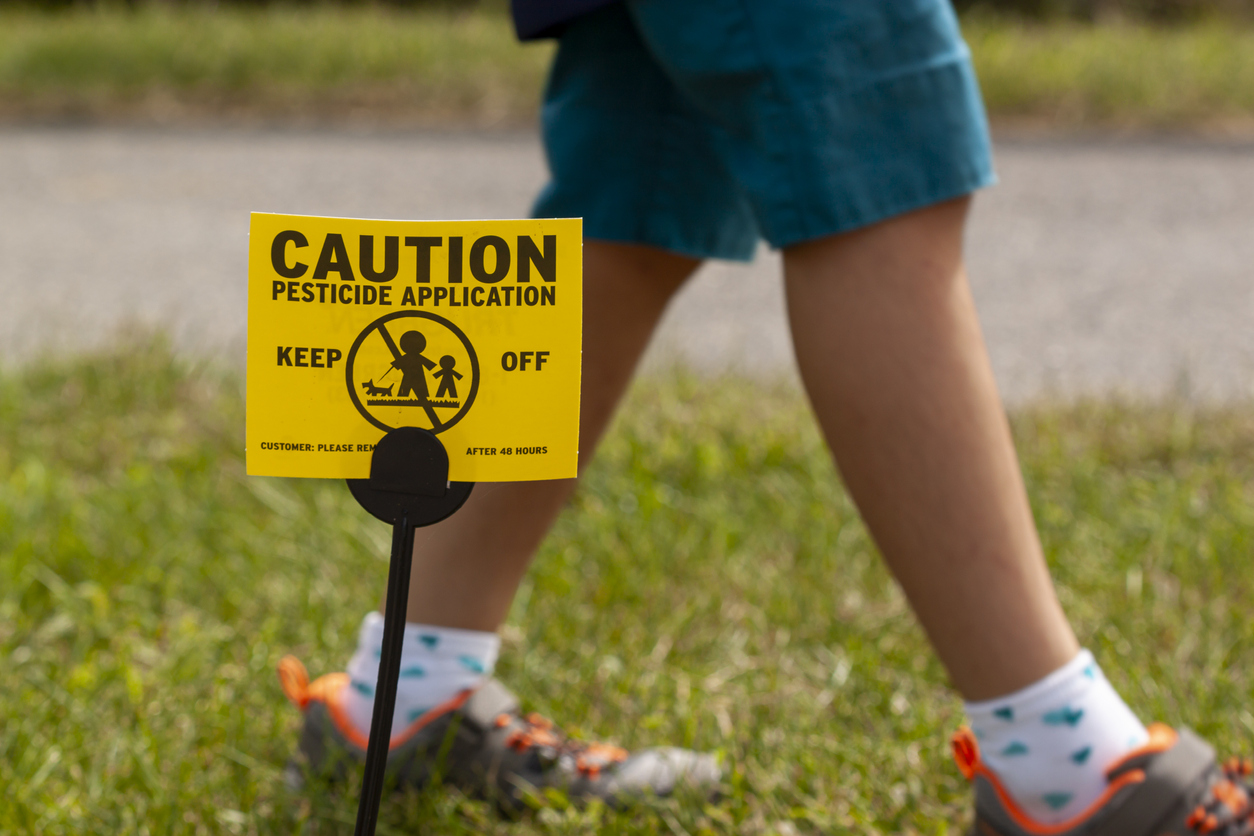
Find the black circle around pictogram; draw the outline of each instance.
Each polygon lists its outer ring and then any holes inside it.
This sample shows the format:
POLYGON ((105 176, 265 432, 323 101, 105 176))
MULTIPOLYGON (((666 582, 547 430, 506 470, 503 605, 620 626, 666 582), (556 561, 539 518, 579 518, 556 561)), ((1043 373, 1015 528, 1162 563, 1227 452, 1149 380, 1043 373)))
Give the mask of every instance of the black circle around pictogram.
POLYGON ((458 412, 450 419, 432 428, 430 432, 437 434, 453 426, 464 417, 472 405, 477 394, 480 376, 477 356, 469 339, 463 331, 452 322, 438 315, 424 311, 408 310, 388 314, 373 321, 358 335, 350 349, 346 361, 346 384, 351 401, 359 412, 369 423, 388 433, 396 428, 384 423, 370 413, 357 394, 354 376, 355 359, 358 351, 366 338, 386 323, 403 318, 417 318, 430 320, 446 328, 458 338, 467 352, 471 366, 471 383, 469 391, 458 412))

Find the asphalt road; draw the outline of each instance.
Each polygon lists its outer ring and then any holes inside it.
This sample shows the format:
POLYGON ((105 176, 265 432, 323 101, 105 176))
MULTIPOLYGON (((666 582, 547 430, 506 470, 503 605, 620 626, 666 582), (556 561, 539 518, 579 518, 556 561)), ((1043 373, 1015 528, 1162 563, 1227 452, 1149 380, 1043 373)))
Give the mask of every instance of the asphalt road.
MULTIPOLYGON (((165 329, 188 351, 216 354, 240 364, 244 353, 247 214, 251 210, 364 217, 428 219, 523 216, 546 175, 542 153, 531 135, 439 133, 381 135, 344 132, 151 131, 7 128, 0 135, 0 358, 11 364, 40 353, 88 350, 133 325, 165 329)), ((978 199, 968 239, 970 270, 997 376, 1008 400, 1117 390, 1150 395, 1176 390, 1211 400, 1254 395, 1254 146, 1191 142, 1003 141, 997 146, 1001 184, 978 199)), ((679 361, 709 373, 732 369, 759 375, 794 374, 776 257, 763 250, 753 265, 708 265, 672 306, 646 363, 653 369, 679 361)))

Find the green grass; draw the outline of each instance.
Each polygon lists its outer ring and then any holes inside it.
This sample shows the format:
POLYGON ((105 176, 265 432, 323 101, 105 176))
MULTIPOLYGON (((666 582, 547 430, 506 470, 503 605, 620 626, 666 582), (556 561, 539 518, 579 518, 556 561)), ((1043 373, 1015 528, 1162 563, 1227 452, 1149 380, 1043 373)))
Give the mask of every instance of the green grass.
POLYGON ((481 11, 458 14, 436 8, 405 13, 376 7, 169 9, 150 5, 133 12, 84 9, 52 15, 0 9, 0 111, 20 115, 78 114, 104 117, 134 115, 176 120, 180 115, 231 114, 277 119, 309 117, 350 121, 454 121, 478 124, 515 123, 532 118, 551 47, 519 47, 503 14, 481 11))
MULTIPOLYGON (((0 10, 0 118, 76 117, 167 121, 226 118, 367 123, 517 125, 533 121, 552 44, 520 46, 500 9, 455 13, 437 7, 405 12, 370 6, 250 9, 237 7, 172 9, 153 4, 129 13, 117 7, 44 14, 18 9, 0 10)), ((964 21, 993 118, 1061 127, 1251 129, 1254 125, 1254 27, 1215 21, 1169 28, 1135 24, 1026 24, 974 13, 964 21)))
POLYGON ((1110 128, 1168 129, 1192 126, 1200 128, 1249 130, 1254 124, 1254 29, 1213 20, 1170 29, 1122 23, 1091 26, 1077 24, 1025 25, 974 15, 965 21, 964 32, 970 45, 990 113, 1001 119, 1026 119, 1062 127, 1100 126, 1110 128))
MULTIPOLYGON (((230 375, 173 358, 160 344, 137 343, 114 353, 0 372, 0 805, 0 832, 42 834, 351 833, 356 787, 292 796, 279 777, 299 725, 272 672, 280 655, 293 650, 317 673, 342 668, 361 618, 380 596, 386 572, 387 529, 359 510, 340 483, 245 477, 243 470, 241 384, 230 375)), ((669 742, 724 751, 731 771, 726 800, 714 807, 674 804, 655 812, 549 810, 515 823, 500 822, 482 805, 446 791, 395 797, 384 806, 382 833, 958 833, 967 805, 965 786, 947 758, 946 736, 961 720, 959 704, 857 520, 797 392, 736 382, 673 378, 642 381, 524 583, 505 631, 500 673, 528 704, 576 730, 631 746, 669 742)), ((1014 425, 1033 501, 1063 600, 1081 636, 1140 715, 1195 726, 1226 751, 1249 751, 1254 687, 1254 576, 1254 410, 1090 403, 1020 412, 1014 425)))

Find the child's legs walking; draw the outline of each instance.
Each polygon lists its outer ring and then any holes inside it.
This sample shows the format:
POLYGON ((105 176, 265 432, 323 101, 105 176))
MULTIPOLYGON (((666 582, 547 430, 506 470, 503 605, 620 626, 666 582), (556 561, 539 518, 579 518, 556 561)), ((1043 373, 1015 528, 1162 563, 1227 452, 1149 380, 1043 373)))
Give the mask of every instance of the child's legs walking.
POLYGON ((1061 610, 1042 554, 1005 416, 996 389, 962 263, 962 239, 969 198, 942 203, 846 234, 788 247, 785 258, 788 305, 799 365, 810 399, 845 481, 886 560, 904 590, 989 749, 988 763, 1020 806, 1036 821, 1058 823, 1084 814, 1106 789, 1105 767, 1147 739, 1146 730, 1110 686, 1091 657, 1079 655, 1077 641, 1061 610))
POLYGON ((843 476, 889 566, 898 579, 958 690, 970 701, 1011 693, 1055 671, 1077 655, 1078 645, 1058 603, 1042 555, 1004 414, 995 386, 962 264, 962 237, 969 199, 947 202, 860 230, 791 247, 784 252, 788 308, 801 373, 817 416, 843 476))
MULTIPOLYGON (((507 614, 516 590, 535 550, 575 485, 575 479, 516 483, 478 484, 464 507, 447 521, 417 531, 407 617, 410 622, 481 631, 496 631, 507 614)), ((584 343, 580 431, 581 469, 589 460, 668 301, 700 262, 652 248, 590 241, 584 246, 584 343)))

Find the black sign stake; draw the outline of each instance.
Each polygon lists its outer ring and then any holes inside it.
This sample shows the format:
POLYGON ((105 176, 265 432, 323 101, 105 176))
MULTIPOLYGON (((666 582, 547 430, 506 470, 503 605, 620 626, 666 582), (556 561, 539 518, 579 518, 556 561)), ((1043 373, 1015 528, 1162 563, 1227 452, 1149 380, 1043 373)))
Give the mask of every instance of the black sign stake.
POLYGON ((406 617, 415 529, 441 521, 459 509, 473 489, 473 482, 448 482, 449 459, 443 445, 434 434, 421 428, 404 427, 391 430, 377 444, 372 455, 369 479, 347 479, 349 490, 364 508, 377 518, 394 526, 385 607, 384 631, 372 722, 354 836, 373 836, 376 828, 391 735, 406 617))

